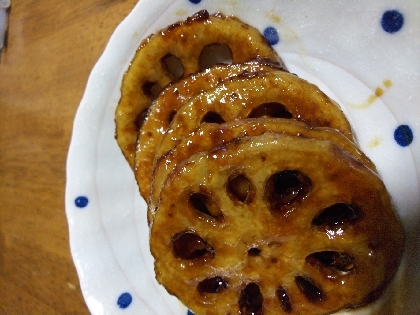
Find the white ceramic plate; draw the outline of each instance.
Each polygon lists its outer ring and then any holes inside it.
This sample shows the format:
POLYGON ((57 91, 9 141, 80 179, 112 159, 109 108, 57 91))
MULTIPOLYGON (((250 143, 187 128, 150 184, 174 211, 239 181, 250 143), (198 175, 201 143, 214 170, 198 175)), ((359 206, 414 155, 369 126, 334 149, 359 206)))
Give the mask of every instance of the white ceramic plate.
POLYGON ((417 300, 420 290, 420 256, 418 236, 420 209, 420 140, 420 2, 391 0, 377 1, 337 1, 235 0, 141 0, 126 19, 117 28, 101 58, 93 69, 75 119, 67 166, 66 211, 69 223, 71 250, 87 305, 93 314, 164 314, 186 315, 188 310, 156 283, 153 270, 153 260, 149 251, 145 204, 139 195, 133 175, 114 138, 114 114, 120 95, 121 78, 142 38, 205 8, 211 13, 220 12, 226 15, 234 15, 265 33, 292 72, 316 84, 339 103, 354 128, 360 146, 375 163, 394 200, 407 232, 407 250, 397 282, 402 285, 391 296, 403 305, 405 314, 420 313, 420 306, 417 300))

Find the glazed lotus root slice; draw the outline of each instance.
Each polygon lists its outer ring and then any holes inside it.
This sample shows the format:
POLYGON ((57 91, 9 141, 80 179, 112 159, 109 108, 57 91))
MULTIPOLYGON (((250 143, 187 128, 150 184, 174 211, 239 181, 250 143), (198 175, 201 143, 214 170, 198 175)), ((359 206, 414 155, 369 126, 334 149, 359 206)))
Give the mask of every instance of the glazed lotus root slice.
POLYGON ((344 308, 351 308, 370 302, 379 297, 392 278, 398 266, 403 246, 403 232, 383 183, 376 174, 329 141, 264 132, 261 136, 245 137, 209 151, 200 152, 181 162, 167 178, 161 191, 159 205, 151 227, 150 247, 155 260, 156 279, 170 292, 175 295, 196 314, 329 314, 344 308))
POLYGON ((203 91, 214 87, 219 83, 232 77, 246 73, 253 72, 269 71, 274 69, 287 71, 284 64, 260 57, 248 62, 231 64, 218 64, 201 72, 195 73, 181 80, 175 82, 164 89, 152 104, 149 109, 147 116, 142 125, 139 132, 135 158, 135 175, 141 194, 145 200, 149 200, 149 191, 155 151, 161 140, 163 135, 169 127, 172 118, 176 112, 187 100, 203 91))
MULTIPOLYGON (((137 135, 141 122, 153 100, 161 89, 171 82, 208 67, 211 63, 207 64, 204 57, 211 53, 211 49, 217 46, 225 47, 231 61, 235 63, 247 61, 259 56, 274 60, 280 61, 279 57, 258 30, 233 17, 227 17, 220 14, 209 15, 207 11, 201 11, 183 22, 176 23, 143 40, 123 78, 121 89, 121 97, 115 113, 116 129, 116 139, 130 166, 134 169, 134 158, 137 135)), ((216 55, 223 56, 223 52, 216 55)))
POLYGON ((193 130, 203 122, 212 121, 217 117, 220 122, 227 122, 237 119, 261 117, 263 116, 283 118, 293 118, 304 122, 310 126, 335 128, 352 141, 353 137, 350 125, 337 103, 324 94, 318 87, 288 72, 274 71, 258 74, 252 73, 236 77, 202 93, 186 102, 173 118, 170 128, 163 138, 156 152, 157 158, 174 147, 181 138, 193 130))
POLYGON ((150 222, 153 218, 160 191, 165 179, 178 163, 192 155, 201 151, 205 151, 229 142, 236 138, 257 136, 267 132, 283 133, 296 136, 299 135, 309 138, 332 141, 335 144, 370 169, 376 171, 375 165, 355 144, 335 129, 324 127, 310 127, 303 123, 292 119, 272 118, 261 117, 263 118, 250 118, 221 124, 211 123, 202 124, 192 132, 181 139, 174 149, 169 151, 156 161, 153 172, 153 178, 150 193, 148 212, 148 221, 150 222))

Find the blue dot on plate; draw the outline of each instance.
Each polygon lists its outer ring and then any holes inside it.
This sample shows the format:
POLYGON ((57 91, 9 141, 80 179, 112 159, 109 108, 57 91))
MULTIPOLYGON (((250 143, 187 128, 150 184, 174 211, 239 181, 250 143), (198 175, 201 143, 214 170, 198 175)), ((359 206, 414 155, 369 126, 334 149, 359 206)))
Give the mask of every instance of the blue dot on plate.
POLYGON ((120 308, 124 309, 128 307, 131 303, 132 302, 132 298, 131 294, 126 292, 127 293, 122 293, 119 297, 117 303, 120 308))
POLYGON ((274 45, 278 43, 280 39, 279 40, 279 35, 276 29, 272 27, 268 27, 264 30, 263 34, 265 38, 266 38, 270 45, 274 45))
POLYGON ((87 197, 83 196, 80 196, 75 199, 75 203, 76 207, 81 208, 83 208, 87 206, 89 201, 87 197))
POLYGON ((409 146, 412 142, 414 137, 411 128, 407 125, 399 125, 394 132, 394 138, 397 143, 401 146, 404 147, 409 146))
POLYGON ((188 1, 194 4, 197 4, 201 2, 201 0, 190 0, 188 1))
POLYGON ((385 31, 392 34, 400 30, 402 27, 404 23, 404 16, 399 11, 395 10, 389 10, 384 13, 381 20, 381 24, 384 31, 385 31))
POLYGON ((188 310, 187 315, 196 315, 190 310, 188 310))

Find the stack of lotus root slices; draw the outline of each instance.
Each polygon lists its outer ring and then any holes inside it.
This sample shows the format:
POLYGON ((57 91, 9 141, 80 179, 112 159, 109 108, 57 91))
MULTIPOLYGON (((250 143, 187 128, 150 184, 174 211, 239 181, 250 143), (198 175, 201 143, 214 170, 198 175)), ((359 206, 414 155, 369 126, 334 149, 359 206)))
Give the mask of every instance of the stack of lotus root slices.
POLYGON ((148 204, 148 220, 150 228, 150 248, 155 260, 156 280, 196 314, 328 314, 365 305, 378 299, 392 279, 398 267, 403 248, 403 232, 389 195, 372 162, 355 144, 350 125, 339 106, 316 86, 288 72, 280 58, 257 30, 235 18, 201 11, 183 22, 177 23, 149 37, 143 41, 123 79, 122 94, 116 113, 116 139, 135 174, 141 194, 148 204), (229 54, 230 62, 211 65, 212 49, 220 55, 229 54))

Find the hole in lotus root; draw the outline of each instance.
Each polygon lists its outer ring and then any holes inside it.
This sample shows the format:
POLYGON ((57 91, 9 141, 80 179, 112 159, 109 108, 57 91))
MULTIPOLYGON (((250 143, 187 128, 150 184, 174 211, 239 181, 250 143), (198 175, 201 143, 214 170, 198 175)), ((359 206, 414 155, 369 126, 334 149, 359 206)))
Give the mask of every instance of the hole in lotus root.
POLYGON ((262 315, 263 296, 262 295, 259 286, 255 283, 251 282, 241 291, 239 299, 239 306, 241 315, 262 315))
POLYGON ((143 84, 142 88, 144 93, 150 97, 156 98, 158 96, 162 89, 157 83, 153 82, 147 82, 143 84))
POLYGON ((361 216, 360 210, 352 204, 342 203, 337 203, 322 210, 320 214, 313 219, 312 224, 320 228, 328 231, 330 230, 335 231, 345 226, 353 225, 361 216))
POLYGON ((291 313, 293 309, 292 304, 290 300, 290 298, 286 291, 284 287, 279 287, 276 291, 276 295, 281 305, 282 310, 287 313, 291 313))
POLYGON ((219 221, 223 219, 223 214, 220 208, 216 204, 211 197, 205 194, 201 193, 192 193, 189 197, 189 204, 196 212, 201 219, 210 220, 210 221, 219 220, 219 221))
POLYGON ((259 248, 253 247, 254 248, 250 248, 248 251, 248 256, 255 257, 260 255, 261 254, 261 250, 259 248))
POLYGON ((329 251, 323 251, 319 252, 313 253, 306 257, 306 262, 314 266, 331 268, 344 274, 346 274, 351 271, 354 267, 354 258, 347 254, 343 252, 329 251))
POLYGON ((201 121, 201 123, 215 123, 220 124, 225 123, 225 121, 221 116, 221 115, 215 112, 211 111, 208 111, 203 117, 201 121))
POLYGON ((226 280, 219 276, 215 276, 215 277, 205 279, 200 282, 197 286, 197 290, 198 290, 200 294, 211 293, 217 293, 221 292, 225 289, 227 288, 228 284, 226 280))
POLYGON ((275 102, 268 102, 270 103, 265 103, 260 105, 252 110, 248 116, 250 118, 257 118, 265 116, 276 118, 284 118, 289 119, 293 117, 291 113, 285 108, 285 106, 279 103, 275 102))
POLYGON ((295 282, 300 291, 301 291, 306 298, 306 299, 312 303, 318 303, 322 301, 324 297, 324 294, 322 290, 309 278, 302 276, 296 276, 295 278, 295 282))
POLYGON ((171 244, 173 253, 176 258, 191 260, 199 258, 206 260, 213 258, 215 253, 214 249, 204 240, 200 236, 193 232, 189 231, 184 231, 176 234, 171 238, 171 244))
POLYGON ((177 112, 176 110, 172 110, 172 112, 171 110, 168 116, 168 125, 170 125, 170 124, 174 118, 177 112))
POLYGON ((173 79, 177 79, 182 77, 184 73, 184 68, 182 63, 180 59, 175 56, 171 54, 166 54, 161 60, 164 68, 170 75, 173 79))
POLYGON ((220 44, 214 43, 216 44, 211 44, 204 47, 200 54, 198 64, 200 72, 201 71, 214 65, 219 64, 232 64, 233 59, 231 50, 227 44, 220 44))
POLYGON ((229 177, 226 185, 228 194, 231 199, 240 201, 241 202, 247 204, 251 202, 255 194, 255 189, 250 181, 245 175, 241 174, 234 174, 229 177))
POLYGON ((292 208, 308 194, 312 186, 310 179, 299 171, 295 170, 285 170, 276 173, 270 176, 266 183, 265 192, 265 197, 269 204, 270 210, 277 212, 284 212, 288 211, 292 208))
POLYGON ((138 114, 134 122, 137 129, 138 130, 143 126, 144 122, 147 117, 149 108, 146 108, 138 114))

